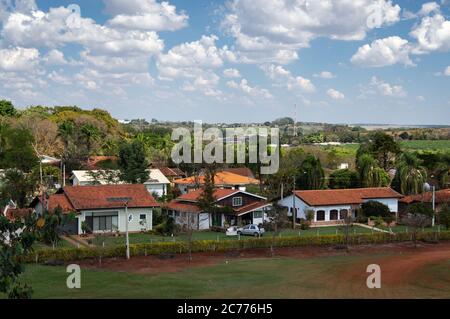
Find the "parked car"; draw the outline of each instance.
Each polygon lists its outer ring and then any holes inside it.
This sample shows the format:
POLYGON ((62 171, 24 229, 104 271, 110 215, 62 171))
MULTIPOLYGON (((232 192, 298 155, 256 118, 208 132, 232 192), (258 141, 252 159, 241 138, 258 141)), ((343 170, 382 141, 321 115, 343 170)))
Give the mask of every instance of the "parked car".
POLYGON ((238 235, 247 235, 256 236, 254 237, 262 236, 265 232, 264 228, 259 226, 255 224, 250 224, 238 229, 237 232, 238 235))

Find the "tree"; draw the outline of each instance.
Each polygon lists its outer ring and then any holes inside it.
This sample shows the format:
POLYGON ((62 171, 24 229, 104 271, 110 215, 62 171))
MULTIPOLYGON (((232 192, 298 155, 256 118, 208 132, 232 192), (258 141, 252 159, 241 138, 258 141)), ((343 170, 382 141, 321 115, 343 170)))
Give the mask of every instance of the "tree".
POLYGON ((137 140, 135 140, 130 143, 124 143, 120 146, 119 153, 119 158, 118 162, 121 173, 121 179, 126 182, 135 184, 138 183, 142 183, 146 182, 149 178, 149 173, 147 169, 149 165, 145 155, 145 149, 143 143, 137 140))
POLYGON ((11 117, 13 117, 17 115, 17 111, 11 101, 4 100, 0 100, 0 116, 11 117))
POLYGON ((4 130, 2 139, 4 139, 4 145, 0 150, 0 166, 3 168, 16 168, 28 173, 34 167, 38 164, 39 160, 33 147, 34 138, 29 130, 25 128, 11 128, 11 127, 4 130))
POLYGON ((81 133, 85 140, 87 149, 90 151, 92 149, 92 145, 94 141, 97 141, 100 136, 100 132, 98 128, 92 124, 90 123, 85 123, 81 128, 81 133))
POLYGON ((274 256, 275 252, 275 239, 283 228, 289 225, 287 213, 287 209, 279 204, 275 201, 273 201, 272 206, 267 212, 267 216, 269 221, 265 224, 272 229, 272 239, 271 243, 270 250, 272 257, 274 256))
POLYGON ((427 173, 425 168, 421 166, 421 162, 416 156, 411 153, 403 153, 397 165, 396 172, 393 183, 394 188, 401 193, 405 195, 417 194, 423 192, 423 186, 427 179, 427 173))
POLYGON ((19 282, 19 276, 24 272, 24 264, 21 258, 32 251, 32 246, 36 238, 35 233, 36 219, 34 215, 28 216, 23 221, 18 219, 14 221, 10 221, 4 216, 0 214, 0 292, 6 294, 11 299, 27 299, 31 298, 32 292, 32 288, 28 285, 19 282))
POLYGON ((324 171, 321 164, 320 160, 313 156, 309 154, 306 158, 301 165, 299 174, 299 178, 297 180, 297 186, 301 189, 322 189, 324 184, 324 171))
POLYGON ((208 165, 204 173, 204 184, 202 188, 203 190, 201 195, 198 200, 198 205, 203 211, 211 214, 211 215, 215 214, 215 205, 216 199, 214 195, 215 189, 214 182, 215 170, 212 165, 208 165))
POLYGON ((60 239, 59 234, 60 236, 61 229, 66 223, 75 217, 74 214, 63 214, 62 208, 58 206, 55 210, 51 212, 46 210, 43 214, 42 218, 44 223, 40 230, 40 234, 44 242, 52 245, 53 249, 56 247, 60 239))
POLYGON ((388 170, 393 162, 395 158, 400 152, 400 147, 397 142, 394 141, 393 137, 382 132, 376 132, 373 137, 371 142, 369 144, 368 150, 374 157, 378 162, 378 163, 384 170, 388 170))
POLYGON ((367 154, 363 154, 357 158, 357 169, 361 187, 386 187, 389 183, 389 176, 382 168, 378 167, 375 160, 371 155, 367 154))
POLYGON ((402 223, 412 228, 412 239, 416 248, 417 246, 417 235, 418 231, 422 228, 430 225, 432 217, 434 213, 431 207, 425 203, 414 203, 408 207, 406 215, 402 218, 402 223))
POLYGON ((357 172, 349 170, 350 169, 341 169, 331 173, 329 179, 330 179, 329 184, 329 188, 334 189, 339 189, 354 188, 358 187, 359 182, 358 180, 358 176, 357 172))
POLYGON ((1 197, 5 200, 10 199, 17 203, 18 207, 25 207, 27 203, 28 199, 33 193, 36 187, 37 181, 32 178, 24 174, 21 170, 17 169, 9 169, 5 171, 5 172, 0 184, 2 185, 0 189, 1 197))

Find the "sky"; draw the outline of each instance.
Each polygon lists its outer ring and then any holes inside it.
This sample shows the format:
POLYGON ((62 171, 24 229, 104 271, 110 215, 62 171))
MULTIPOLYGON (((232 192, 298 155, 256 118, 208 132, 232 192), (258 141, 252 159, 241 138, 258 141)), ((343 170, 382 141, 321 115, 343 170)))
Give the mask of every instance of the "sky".
POLYGON ((200 120, 207 122, 263 122, 286 116, 295 117, 299 121, 337 123, 370 123, 415 125, 450 124, 450 0, 420 1, 361 0, 357 1, 339 0, 318 1, 308 0, 90 0, 75 1, 49 0, 0 0, 0 99, 9 99, 20 109, 32 105, 77 105, 84 108, 100 108, 108 110, 114 117, 121 119, 139 118, 177 121, 200 120))

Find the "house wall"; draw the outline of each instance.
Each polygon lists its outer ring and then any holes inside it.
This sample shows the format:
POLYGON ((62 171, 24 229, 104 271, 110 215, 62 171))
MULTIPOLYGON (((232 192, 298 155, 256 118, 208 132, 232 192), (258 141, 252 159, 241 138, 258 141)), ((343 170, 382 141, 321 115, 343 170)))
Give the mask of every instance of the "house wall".
MULTIPOLYGON (((152 208, 128 208, 128 214, 133 214, 133 219, 128 225, 128 232, 138 232, 142 230, 152 230, 152 208), (140 214, 146 214, 146 225, 140 225, 140 214)), ((86 220, 86 216, 91 216, 93 212, 95 216, 110 215, 116 212, 118 213, 118 228, 119 232, 126 232, 126 217, 124 207, 119 209, 92 210, 84 210, 77 216, 78 220, 78 233, 81 234, 82 233, 81 226, 82 222, 86 220)))
POLYGON ((160 183, 162 184, 145 184, 146 189, 148 190, 150 194, 156 193, 158 196, 159 197, 167 195, 167 186, 168 185, 160 183))
POLYGON ((224 199, 217 202, 218 204, 219 205, 231 207, 239 207, 247 205, 252 203, 261 201, 263 199, 256 197, 243 193, 238 193, 236 194, 228 197, 224 199), (242 205, 238 206, 234 206, 232 205, 233 201, 233 197, 234 199, 236 197, 242 197, 242 205))
POLYGON ((286 197, 279 201, 278 202, 279 205, 283 206, 288 208, 288 216, 292 216, 291 212, 293 207, 294 207, 293 198, 295 199, 295 207, 297 212, 296 217, 300 219, 301 218, 306 219, 306 213, 305 215, 306 210, 310 208, 310 207, 296 196, 291 195, 286 197))

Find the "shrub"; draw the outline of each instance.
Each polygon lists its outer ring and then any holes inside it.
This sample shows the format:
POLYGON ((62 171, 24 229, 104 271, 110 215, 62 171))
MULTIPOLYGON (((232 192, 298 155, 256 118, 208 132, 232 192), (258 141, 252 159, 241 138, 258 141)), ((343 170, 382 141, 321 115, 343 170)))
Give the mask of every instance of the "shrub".
POLYGON ((445 226, 447 230, 450 230, 450 208, 448 205, 444 205, 439 213, 439 221, 441 225, 445 226))
POLYGON ((384 204, 377 201, 370 201, 366 202, 361 205, 361 209, 362 213, 366 216, 379 216, 384 217, 388 216, 392 214, 390 211, 389 207, 384 204))

